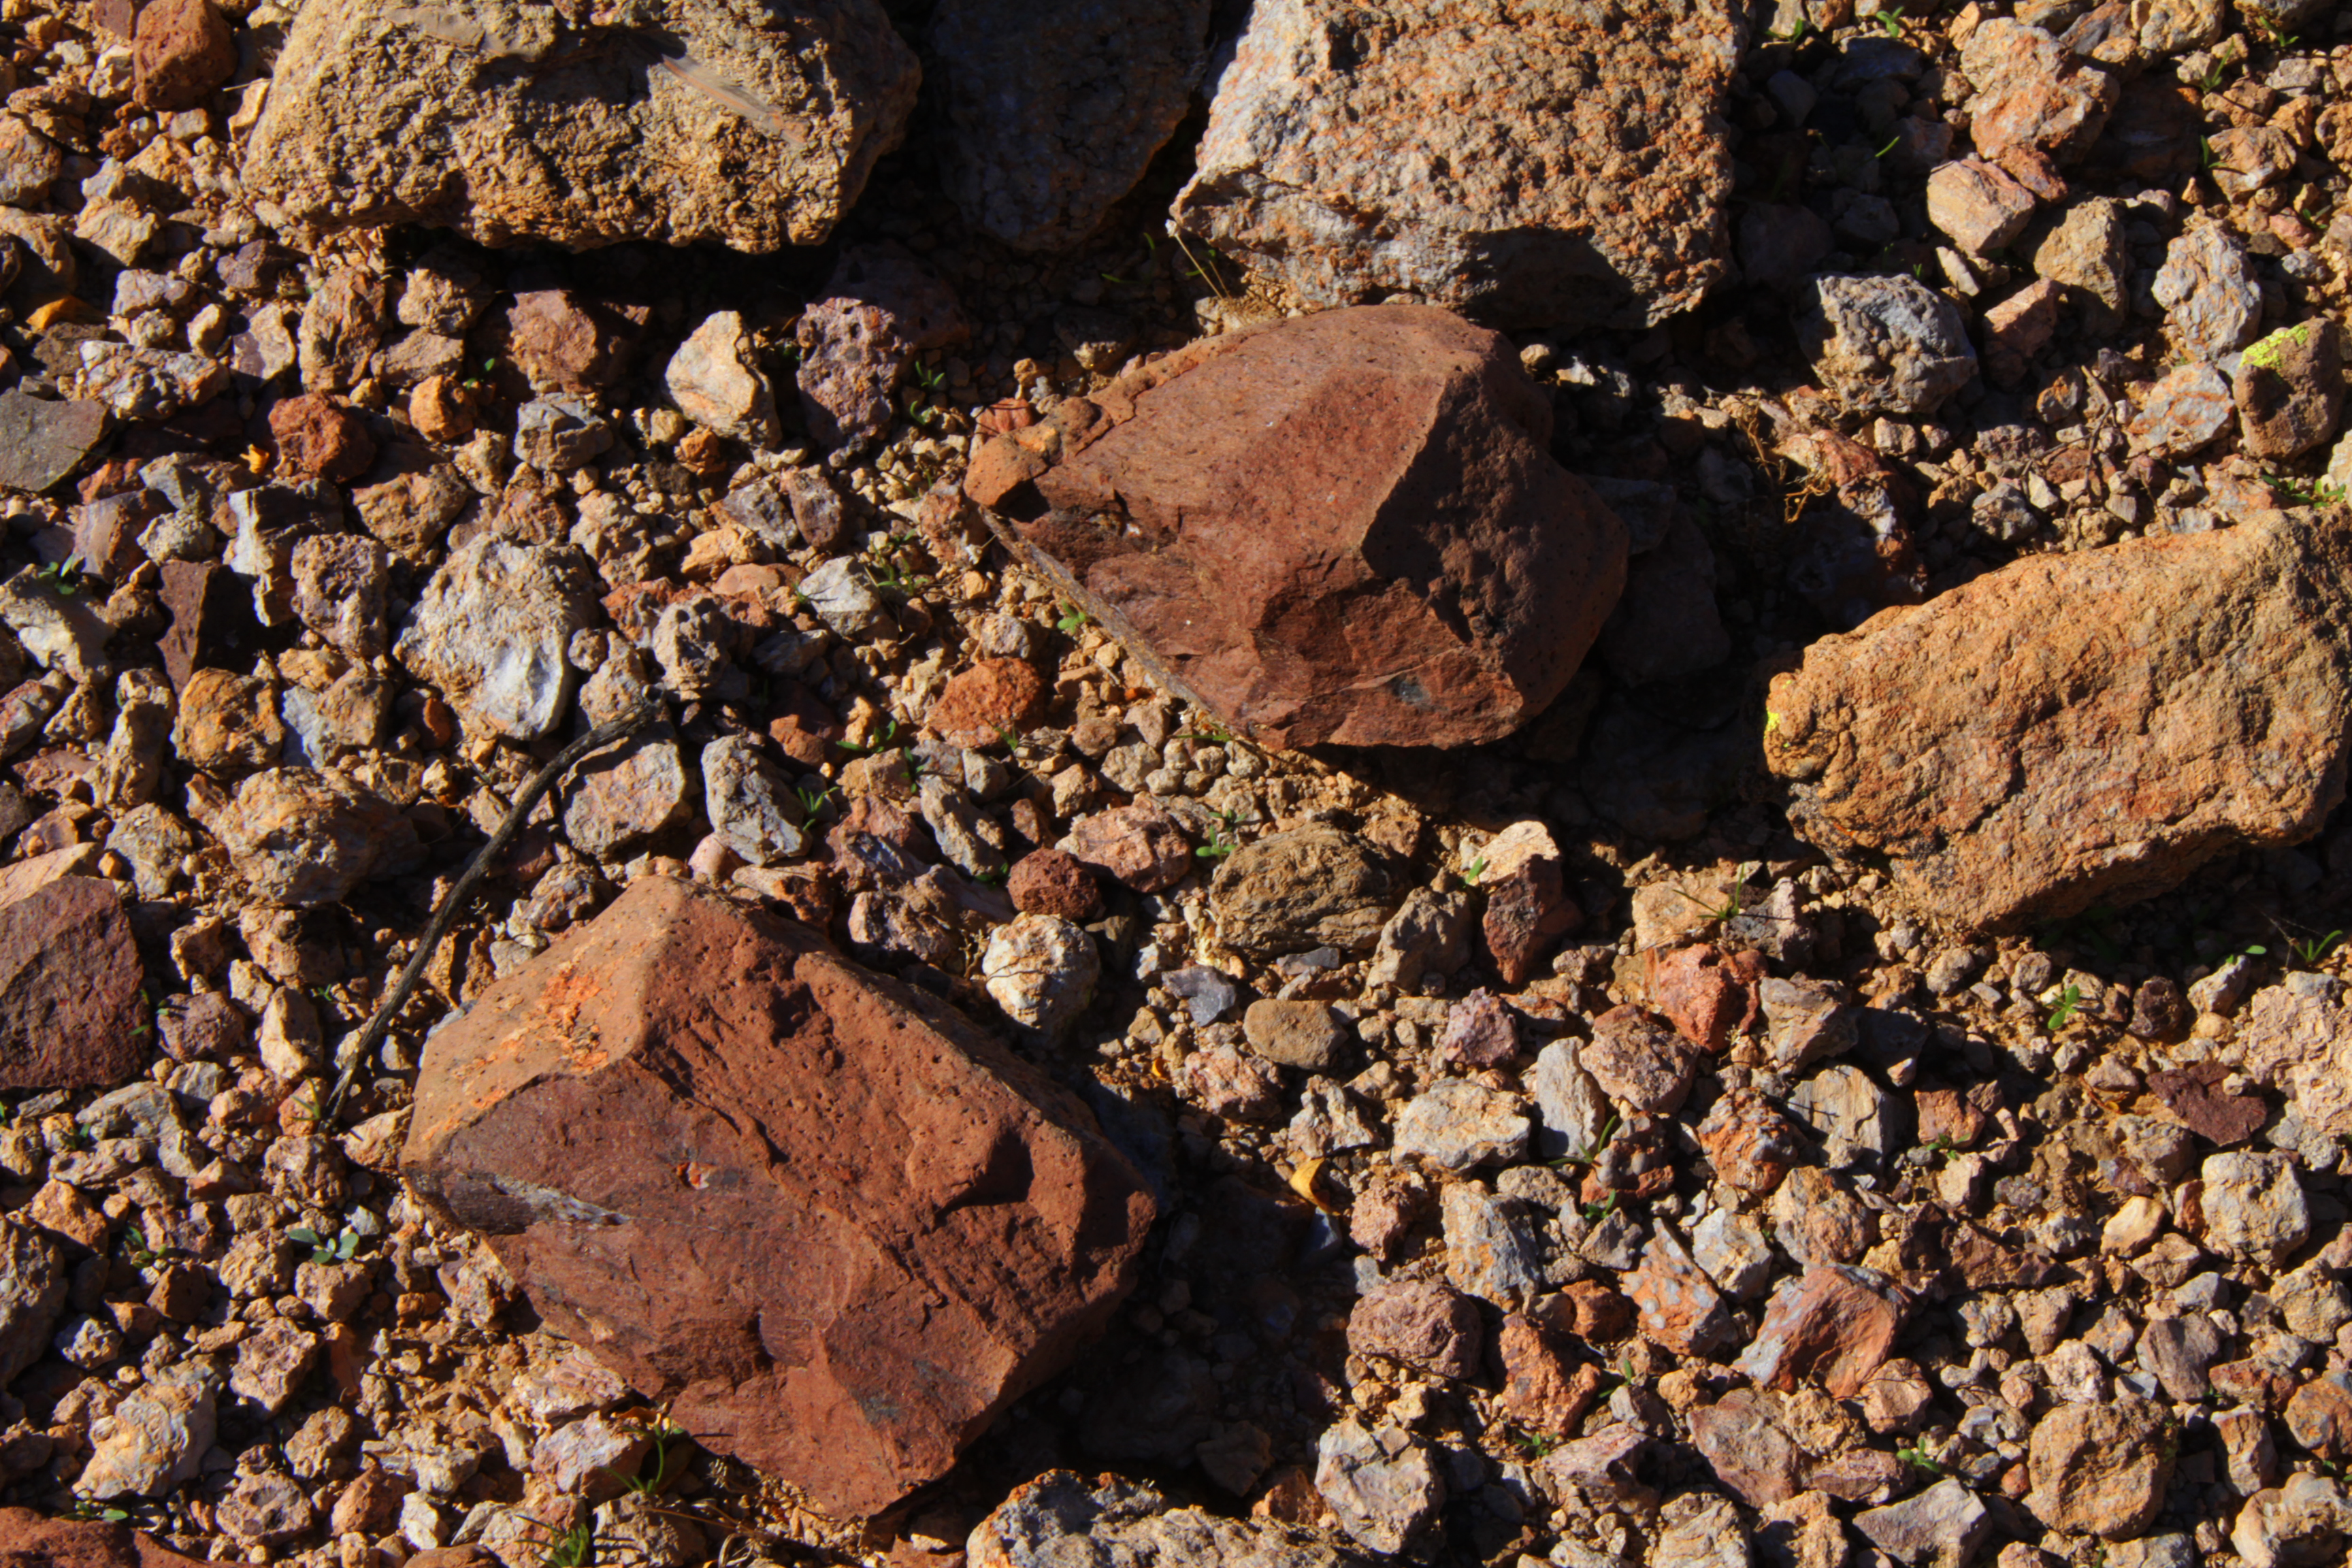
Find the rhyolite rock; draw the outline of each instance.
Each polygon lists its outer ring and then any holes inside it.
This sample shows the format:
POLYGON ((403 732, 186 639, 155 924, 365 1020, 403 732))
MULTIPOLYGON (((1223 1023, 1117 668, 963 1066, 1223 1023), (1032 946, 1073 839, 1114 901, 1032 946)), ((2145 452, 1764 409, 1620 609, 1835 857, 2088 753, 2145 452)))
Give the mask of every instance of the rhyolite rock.
POLYGON ((436 1214, 481 1233, 551 1326, 586 1348, 709 1447, 793 1483, 827 1514, 868 1515, 940 1475, 1003 1406, 1069 1362, 1129 1289, 1153 1207, 1133 1169, 1101 1139, 1085 1109, 940 1004, 845 961, 813 932, 677 880, 650 878, 484 996, 428 1044, 402 1168, 436 1214))
POLYGON ((1205 57, 1211 5, 1202 0, 944 0, 931 15, 929 53, 951 134, 940 139, 947 193, 973 226, 1022 250, 1071 247, 1095 232, 1113 205, 1130 193, 1183 117, 1205 57))
POLYGON ((68 476, 106 435, 110 424, 105 405, 94 400, 64 401, 37 397, 18 387, 0 393, 0 489, 40 492, 47 489, 68 476))
POLYGON ((1053 421, 987 443, 966 480, 1010 546, 1114 634, 1160 682, 1265 744, 1465 744, 1498 738, 1540 710, 1567 685, 1624 584, 1627 532, 1612 510, 1549 457, 1551 409, 1501 337, 1426 306, 1379 306, 1337 310, 1208 340, 1124 375, 1092 399, 1065 401, 1053 421))
POLYGON ((2051 919, 2161 891, 2231 847, 2287 845, 2311 836, 2344 795, 2352 700, 2352 521, 2337 510, 2294 522, 2260 513, 2228 530, 2135 541, 2099 550, 2027 557, 1917 606, 1885 610, 1856 631, 1815 642, 1799 668, 1774 679, 1768 700, 1766 762, 1791 784, 1791 821, 1815 843, 1886 853, 1897 888, 1929 914, 1964 927, 2051 919))
POLYGON ((1046 1564, 1120 1563, 1143 1568, 1353 1568, 1361 1562, 1307 1532, 1265 1518, 1231 1519, 1198 1507, 1178 1507, 1145 1484, 1104 1475, 1090 1481, 1068 1470, 1051 1470, 1023 1485, 974 1527, 964 1547, 970 1568, 1044 1568, 1046 1564))
POLYGON ((650 238, 682 245, 706 239, 755 253, 823 242, 856 199, 877 159, 898 143, 917 92, 919 66, 875 0, 804 0, 788 9, 668 0, 578 13, 509 0, 408 5, 401 0, 327 0, 302 7, 278 58, 266 108, 247 146, 244 175, 270 208, 316 227, 417 222, 455 227, 486 245, 538 241, 585 247, 650 238))
POLYGON ((1465 0, 1437 6, 1399 0, 1283 0, 1256 5, 1217 82, 1194 175, 1175 202, 1174 226, 1241 258, 1319 308, 1404 291, 1502 325, 1643 327, 1690 307, 1731 268, 1725 211, 1732 177, 1724 102, 1747 28, 1738 9, 1719 0, 1677 0, 1619 11, 1465 0))

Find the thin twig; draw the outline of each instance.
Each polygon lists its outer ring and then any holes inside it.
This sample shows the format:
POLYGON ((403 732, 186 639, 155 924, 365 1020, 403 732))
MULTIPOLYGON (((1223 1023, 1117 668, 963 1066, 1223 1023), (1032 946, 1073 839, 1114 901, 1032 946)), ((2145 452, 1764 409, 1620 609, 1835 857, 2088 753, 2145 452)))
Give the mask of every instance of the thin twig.
POLYGON ((519 836, 530 812, 571 768, 593 753, 631 737, 662 713, 661 704, 650 700, 623 716, 599 727, 570 744, 518 793, 503 822, 474 857, 434 912, 395 985, 367 1023, 341 1068, 324 1120, 328 1126, 334 1125, 361 1064, 375 1050, 421 980, 432 956, 473 891, 487 875, 490 865, 519 836))

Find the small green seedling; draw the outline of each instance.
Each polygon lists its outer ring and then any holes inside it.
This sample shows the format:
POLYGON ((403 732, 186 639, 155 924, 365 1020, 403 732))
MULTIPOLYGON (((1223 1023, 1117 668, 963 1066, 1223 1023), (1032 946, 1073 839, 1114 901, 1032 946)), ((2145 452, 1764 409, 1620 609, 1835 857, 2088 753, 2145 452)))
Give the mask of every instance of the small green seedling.
POLYGON ((163 1255, 151 1247, 142 1228, 134 1226, 127 1229, 122 1241, 123 1258, 135 1268, 143 1269, 160 1261, 163 1255))
POLYGON ((1590 1143, 1549 1162, 1555 1168, 1593 1164, 1608 1148, 1622 1127, 1621 1119, 1613 1111, 1590 1143))
POLYGON ((332 1237, 323 1236, 308 1226, 294 1226, 287 1232, 289 1239, 311 1248, 311 1261, 323 1266, 352 1261, 362 1239, 355 1230, 346 1229, 332 1237))
POLYGON ((796 788, 795 795, 803 809, 804 821, 813 822, 822 812, 829 799, 837 793, 837 786, 828 784, 822 787, 800 786, 796 788))
POLYGON ((79 1521, 120 1523, 128 1521, 131 1516, 128 1511, 119 1507, 100 1504, 93 1499, 77 1499, 68 1513, 68 1517, 79 1521))
POLYGON ((1472 858, 1462 869, 1461 876, 1465 887, 1475 888, 1479 882, 1489 864, 1485 857, 1472 858))
POLYGON ((1799 16, 1786 31, 1768 30, 1768 36, 1777 40, 1792 44, 1801 43, 1808 34, 1810 24, 1806 17, 1799 16))
POLYGON ((1194 856, 1206 859, 1223 859, 1240 847, 1231 835, 1235 816, 1232 810, 1216 812, 1217 824, 1212 830, 1211 842, 1195 847, 1194 856))
POLYGON ((1905 21, 1902 6, 1883 7, 1873 14, 1860 19, 1876 22, 1888 37, 1900 37, 1905 21))
POLYGON ((1895 1458, 1907 1466, 1927 1475, 1940 1477, 1945 1474, 1944 1468, 1928 1451, 1924 1440, 1916 1440, 1909 1447, 1896 1449, 1895 1458))
POLYGON ((2066 1026, 2074 1018, 2080 1008, 2083 999, 2079 985, 2070 983, 2064 986, 2058 1002, 2045 1022, 2049 1032, 2055 1033, 2066 1026))
POLYGON ((2291 941, 2288 945, 2304 968, 2310 969, 2316 968, 2342 940, 2346 933, 2339 929, 2320 937, 2300 941, 2291 941))
POLYGON ((1090 618, 1084 610, 1061 601, 1062 613, 1055 622, 1056 629, 1066 636, 1075 636, 1090 623, 1090 618))
POLYGON ((861 743, 845 739, 835 742, 841 749, 860 755, 875 754, 895 747, 898 728, 898 721, 893 718, 887 721, 885 731, 880 738, 861 743))
POLYGON ((593 1560, 594 1529, 593 1522, 583 1522, 555 1536, 541 1559, 541 1568, 583 1568, 593 1560))
POLYGON ((1582 1215, 1587 1222, 1597 1224, 1617 1212, 1621 1202, 1622 1194, 1618 1190, 1611 1190, 1603 1200, 1583 1205, 1582 1215))
POLYGON ((79 559, 68 558, 39 568, 36 574, 36 579, 52 589, 59 597, 71 599, 79 595, 85 585, 79 559))
POLYGON ((1508 1436, 1512 1446, 1529 1462, 1538 1461, 1548 1457, 1559 1447, 1559 1440, 1549 1435, 1515 1426, 1508 1436))

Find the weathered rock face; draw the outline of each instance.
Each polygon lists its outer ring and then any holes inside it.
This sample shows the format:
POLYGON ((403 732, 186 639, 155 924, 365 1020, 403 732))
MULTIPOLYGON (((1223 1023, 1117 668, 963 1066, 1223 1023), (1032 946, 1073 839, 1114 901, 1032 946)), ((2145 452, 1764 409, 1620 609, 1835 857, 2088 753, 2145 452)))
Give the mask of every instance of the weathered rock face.
POLYGON ((1069 247, 1088 237, 1112 205, 1132 190, 1183 116, 1203 60, 1211 6, 1206 0, 1059 0, 1045 6, 1017 0, 946 0, 933 15, 929 43, 939 63, 950 135, 942 139, 948 193, 972 226, 1020 249, 1069 247))
POLYGON ((1125 642, 1161 682, 1267 744, 1465 744, 1497 738, 1543 709, 1568 682, 1623 587, 1627 532, 1612 511, 1549 457, 1550 405, 1517 368, 1504 340, 1440 310, 1404 305, 1337 310, 1204 342, 1119 379, 1094 403, 1064 404, 1058 422, 990 442, 966 481, 1012 545, 1125 642))
POLYGON ((2344 794, 2352 691, 2352 521, 2339 510, 2294 523, 2263 513, 2234 528, 2021 560, 1919 606, 1885 610, 1854 633, 1825 638, 1771 686, 1766 761, 1791 784, 1791 819, 1813 841, 1886 851, 1899 886, 1935 917, 1971 927, 2059 916, 2166 889, 2212 856, 2241 845, 2278 846, 2309 837, 2344 794))
POLYGON ((1729 152, 1719 111, 1742 40, 1738 10, 1718 0, 1685 0, 1612 13, 1583 7, 1528 7, 1502 1, 1283 0, 1258 5, 1218 82, 1195 175, 1175 202, 1175 226, 1244 258, 1319 307, 1404 291, 1502 325, 1643 327, 1691 306, 1730 268, 1724 205, 1731 185, 1729 152))
POLYGON ((144 974, 131 928, 113 885, 92 877, 63 876, 0 904, 0 1089, 116 1085, 136 1075, 150 1056, 152 1036, 139 1034, 147 1008, 141 991, 144 974))
POLYGON ((119 1523, 47 1518, 29 1509, 0 1509, 0 1557, 16 1568, 195 1568, 199 1561, 171 1552, 148 1535, 119 1523))
POLYGON ((403 1166, 410 1183, 446 1216, 483 1233, 543 1315, 714 1447, 800 1485, 824 1511, 870 1514, 939 1475, 1005 1405, 1067 1363, 1129 1290, 1152 1205, 1135 1173, 1096 1133, 1085 1110, 942 1005, 846 963, 810 932, 679 882, 649 878, 521 972, 499 983, 428 1047, 403 1166))
POLYGON ((1108 1476, 1088 1482, 1071 1471, 1054 1469, 1022 1486, 975 1527, 965 1546, 971 1568, 1045 1568, 1046 1564, 1112 1563, 1174 1568, 1179 1564, 1235 1568, 1347 1568, 1360 1562, 1309 1536, 1266 1520, 1227 1519, 1196 1507, 1178 1508, 1148 1486, 1108 1476))
POLYGON ((874 0, 803 0, 788 8, 661 0, 627 8, 633 26, 564 26, 555 9, 501 0, 459 6, 385 0, 330 0, 303 8, 289 37, 243 168, 253 187, 293 218, 323 227, 412 222, 450 226, 488 245, 543 241, 585 247, 652 237, 680 245, 709 239, 749 252, 823 242, 858 195, 876 160, 897 143, 917 91, 919 67, 874 0))

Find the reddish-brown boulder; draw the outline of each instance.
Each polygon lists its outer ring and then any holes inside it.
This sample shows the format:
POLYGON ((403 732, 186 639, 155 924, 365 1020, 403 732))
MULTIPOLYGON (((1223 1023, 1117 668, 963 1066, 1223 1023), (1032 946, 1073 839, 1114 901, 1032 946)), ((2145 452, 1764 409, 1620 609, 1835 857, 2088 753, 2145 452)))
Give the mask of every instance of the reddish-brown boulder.
POLYGON ((238 57, 230 28, 210 0, 152 0, 139 12, 134 32, 133 53, 135 92, 138 101, 146 108, 173 110, 194 107, 233 75, 238 57))
POLYGON ((1035 718, 1046 689, 1044 680, 1031 666, 1013 658, 983 658, 949 680, 926 718, 928 728, 958 745, 977 748, 998 742, 1007 730, 1019 731, 1035 718))
POLYGON ((1133 1170, 1100 1137, 1082 1106, 937 1001, 846 963, 814 933, 682 881, 648 878, 519 973, 500 981, 428 1045, 403 1164, 405 1176, 442 1217, 481 1232, 552 1328, 581 1343, 709 1447, 795 1484, 828 1514, 870 1515, 940 1474, 1006 1405, 1067 1363, 1130 1289, 1153 1207, 1133 1170))
POLYGON ((112 884, 91 877, 66 876, 40 883, 0 905, 0 1089, 116 1086, 134 1077, 149 1059, 152 1031, 142 993, 143 971, 130 922, 112 884))
POLYGON ((1066 920, 1082 921, 1092 917, 1100 908, 1100 890, 1086 866, 1071 855, 1048 847, 1033 851, 1013 865, 1006 884, 1007 895, 1021 912, 1055 915, 1066 920))
POLYGON ((2265 512, 2210 533, 2156 536, 2098 550, 2029 556, 1919 605, 1885 610, 1858 630, 1813 643, 1798 669, 1775 679, 1768 700, 1765 760, 1791 784, 1790 820, 1817 844, 1887 853, 1897 887, 1931 917, 1969 928, 2053 919, 2161 891, 2233 847, 2286 845, 2312 836, 2344 795, 2352 726, 2352 518, 2339 510, 2295 521, 2265 512))
POLYGON ((147 1534, 120 1523, 47 1518, 27 1508, 0 1508, 0 1561, 12 1568, 202 1568, 202 1562, 168 1550, 147 1534))
POLYGON ((1557 697, 1595 638, 1624 584, 1627 534, 1613 512, 1550 458, 1551 407, 1501 337, 1427 306, 1380 306, 1335 310, 1210 339, 1121 376, 1094 400, 1066 400, 1047 423, 990 441, 966 480, 1008 543, 1117 636, 1160 682, 1266 744, 1468 744, 1503 736, 1557 697))

